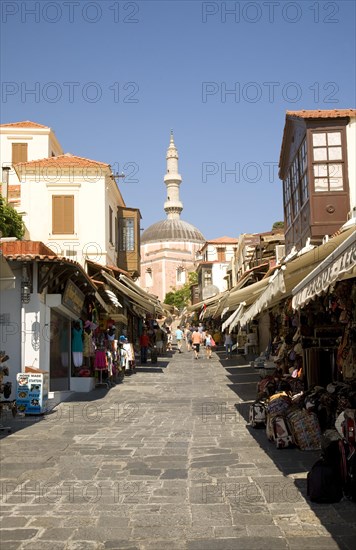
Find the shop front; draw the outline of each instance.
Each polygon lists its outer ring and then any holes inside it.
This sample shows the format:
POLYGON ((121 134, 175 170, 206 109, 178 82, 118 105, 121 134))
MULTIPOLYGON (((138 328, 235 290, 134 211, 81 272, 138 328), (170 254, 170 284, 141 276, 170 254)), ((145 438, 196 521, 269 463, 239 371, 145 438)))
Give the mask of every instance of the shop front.
POLYGON ((84 309, 86 296, 72 280, 68 279, 62 294, 46 294, 46 305, 50 307, 49 354, 50 392, 73 391, 90 391, 94 386, 93 374, 90 369, 86 369, 87 363, 84 347, 84 327, 83 318, 87 313, 84 309))
POLYGON ((51 308, 50 319, 50 356, 49 363, 50 369, 49 373, 50 379, 50 391, 66 391, 70 390, 71 364, 70 354, 71 354, 70 342, 71 326, 71 320, 60 313, 53 308, 51 308))
POLYGON ((353 231, 346 240, 337 247, 333 251, 324 261, 293 289, 292 307, 294 311, 299 312, 305 361, 305 367, 308 385, 323 385, 331 381, 341 381, 346 382, 356 378, 356 231, 353 231))

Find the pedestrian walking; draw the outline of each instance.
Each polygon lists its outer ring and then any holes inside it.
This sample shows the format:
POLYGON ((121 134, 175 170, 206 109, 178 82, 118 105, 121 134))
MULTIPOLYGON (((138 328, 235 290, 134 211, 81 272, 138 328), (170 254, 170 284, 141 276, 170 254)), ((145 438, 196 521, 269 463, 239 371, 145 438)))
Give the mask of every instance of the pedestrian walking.
POLYGON ((226 359, 227 359, 231 358, 232 348, 233 343, 232 340, 231 334, 228 333, 228 329, 225 330, 224 339, 224 343, 226 354, 226 359))
POLYGON ((149 337, 146 329, 144 329, 142 334, 139 339, 140 348, 141 362, 143 364, 147 363, 147 359, 149 343, 149 337))
POLYGON ((198 329, 199 328, 196 328, 192 335, 192 343, 194 351, 195 356, 195 360, 199 358, 200 346, 202 342, 202 336, 198 329))
POLYGON ((124 370, 124 375, 130 375, 132 370, 132 364, 134 357, 132 351, 132 347, 125 335, 120 335, 119 342, 121 346, 120 356, 121 360, 120 363, 124 370))
POLYGON ((163 354, 163 332, 160 327, 157 327, 155 330, 155 339, 157 351, 157 355, 160 356, 163 354))
POLYGON ((183 336, 184 338, 183 332, 180 327, 181 326, 178 326, 175 332, 176 339, 177 343, 177 346, 179 353, 182 353, 182 349, 181 351, 183 336))
POLYGON ((213 333, 213 338, 217 347, 221 344, 222 340, 222 336, 220 331, 217 328, 213 333))
POLYGON ((167 351, 172 351, 173 336, 170 328, 168 326, 167 328, 167 351))
POLYGON ((189 326, 185 328, 184 334, 186 345, 187 350, 188 352, 191 351, 192 341, 192 332, 189 326))
POLYGON ((213 340, 212 336, 208 330, 205 333, 205 341, 206 351, 206 355, 208 359, 211 359, 212 352, 213 340))

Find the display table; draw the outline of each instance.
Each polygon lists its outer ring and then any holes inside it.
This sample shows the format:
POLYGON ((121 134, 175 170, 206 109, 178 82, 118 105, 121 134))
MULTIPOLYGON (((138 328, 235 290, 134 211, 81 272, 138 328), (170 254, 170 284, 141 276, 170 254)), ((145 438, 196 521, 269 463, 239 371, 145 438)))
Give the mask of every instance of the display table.
POLYGON ((71 377, 70 380, 70 390, 72 391, 86 393, 92 391, 95 387, 95 378, 93 377, 71 377))

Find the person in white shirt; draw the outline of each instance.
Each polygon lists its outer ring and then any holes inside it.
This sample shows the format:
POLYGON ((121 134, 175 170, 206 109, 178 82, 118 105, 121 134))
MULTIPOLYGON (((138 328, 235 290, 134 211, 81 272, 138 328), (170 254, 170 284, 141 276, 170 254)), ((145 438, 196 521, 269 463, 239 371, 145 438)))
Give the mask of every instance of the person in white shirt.
POLYGON ((175 332, 176 339, 177 343, 177 347, 180 354, 181 353, 183 352, 181 351, 183 336, 184 338, 183 332, 180 327, 181 326, 178 326, 175 332))
POLYGON ((206 355, 208 359, 211 359, 212 353, 212 337, 208 330, 205 333, 205 339, 206 355))

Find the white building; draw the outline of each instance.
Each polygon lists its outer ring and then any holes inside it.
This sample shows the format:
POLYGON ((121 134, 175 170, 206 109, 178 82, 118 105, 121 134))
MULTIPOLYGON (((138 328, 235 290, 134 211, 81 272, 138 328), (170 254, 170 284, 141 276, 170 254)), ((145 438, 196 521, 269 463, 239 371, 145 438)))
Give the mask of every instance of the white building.
POLYGON ((198 282, 200 294, 199 299, 204 300, 228 289, 227 274, 227 270, 230 263, 234 261, 235 250, 238 244, 238 239, 225 236, 212 240, 206 241, 201 249, 197 252, 197 261, 199 262, 197 268, 198 278, 198 282))
POLYGON ((84 266, 86 259, 105 265, 119 266, 133 273, 139 272, 139 225, 140 215, 138 209, 127 209, 109 164, 64 153, 52 129, 46 126, 28 121, 0 125, 0 150, 2 166, 2 193, 17 210, 22 214, 26 229, 25 239, 43 242, 57 254, 78 261, 84 266), (131 255, 134 259, 126 259, 131 255))
MULTIPOLYGON (((2 192, 22 215, 26 228, 25 240, 2 242, 1 248, 15 276, 14 286, 1 291, 0 345, 10 356, 11 380, 14 384, 16 373, 23 372, 26 367, 39 367, 49 373, 49 390, 62 394, 77 388, 77 378, 83 387, 86 381, 71 375, 71 323, 79 318, 87 320, 97 306, 101 320, 113 314, 134 333, 134 322, 148 311, 157 311, 156 307, 113 278, 113 284, 101 278, 101 267, 107 266, 139 276, 139 209, 127 208, 116 183, 110 165, 70 154, 64 154, 52 130, 45 126, 27 121, 1 126, 2 192), (89 263, 98 277, 92 281, 89 275, 89 263), (138 300, 141 307, 139 315, 131 312, 138 300), (127 313, 131 321, 123 320, 127 313), (117 301, 117 293, 124 297, 117 301), (108 291, 113 298, 108 299, 108 291)), ((115 274, 107 267, 106 271, 115 274)))
POLYGON ((4 124, 0 125, 0 157, 2 172, 1 178, 2 184, 2 193, 14 207, 20 207, 20 192, 18 176, 13 167, 17 163, 63 155, 63 150, 52 129, 46 126, 30 121, 23 121, 21 122, 4 124))
POLYGON ((79 261, 83 266, 86 259, 105 265, 117 265, 117 256, 118 222, 117 215, 118 207, 124 207, 125 203, 117 186, 109 165, 81 157, 67 154, 14 165, 21 187, 21 208, 24 213, 23 218, 30 239, 43 242, 58 254, 79 261))

